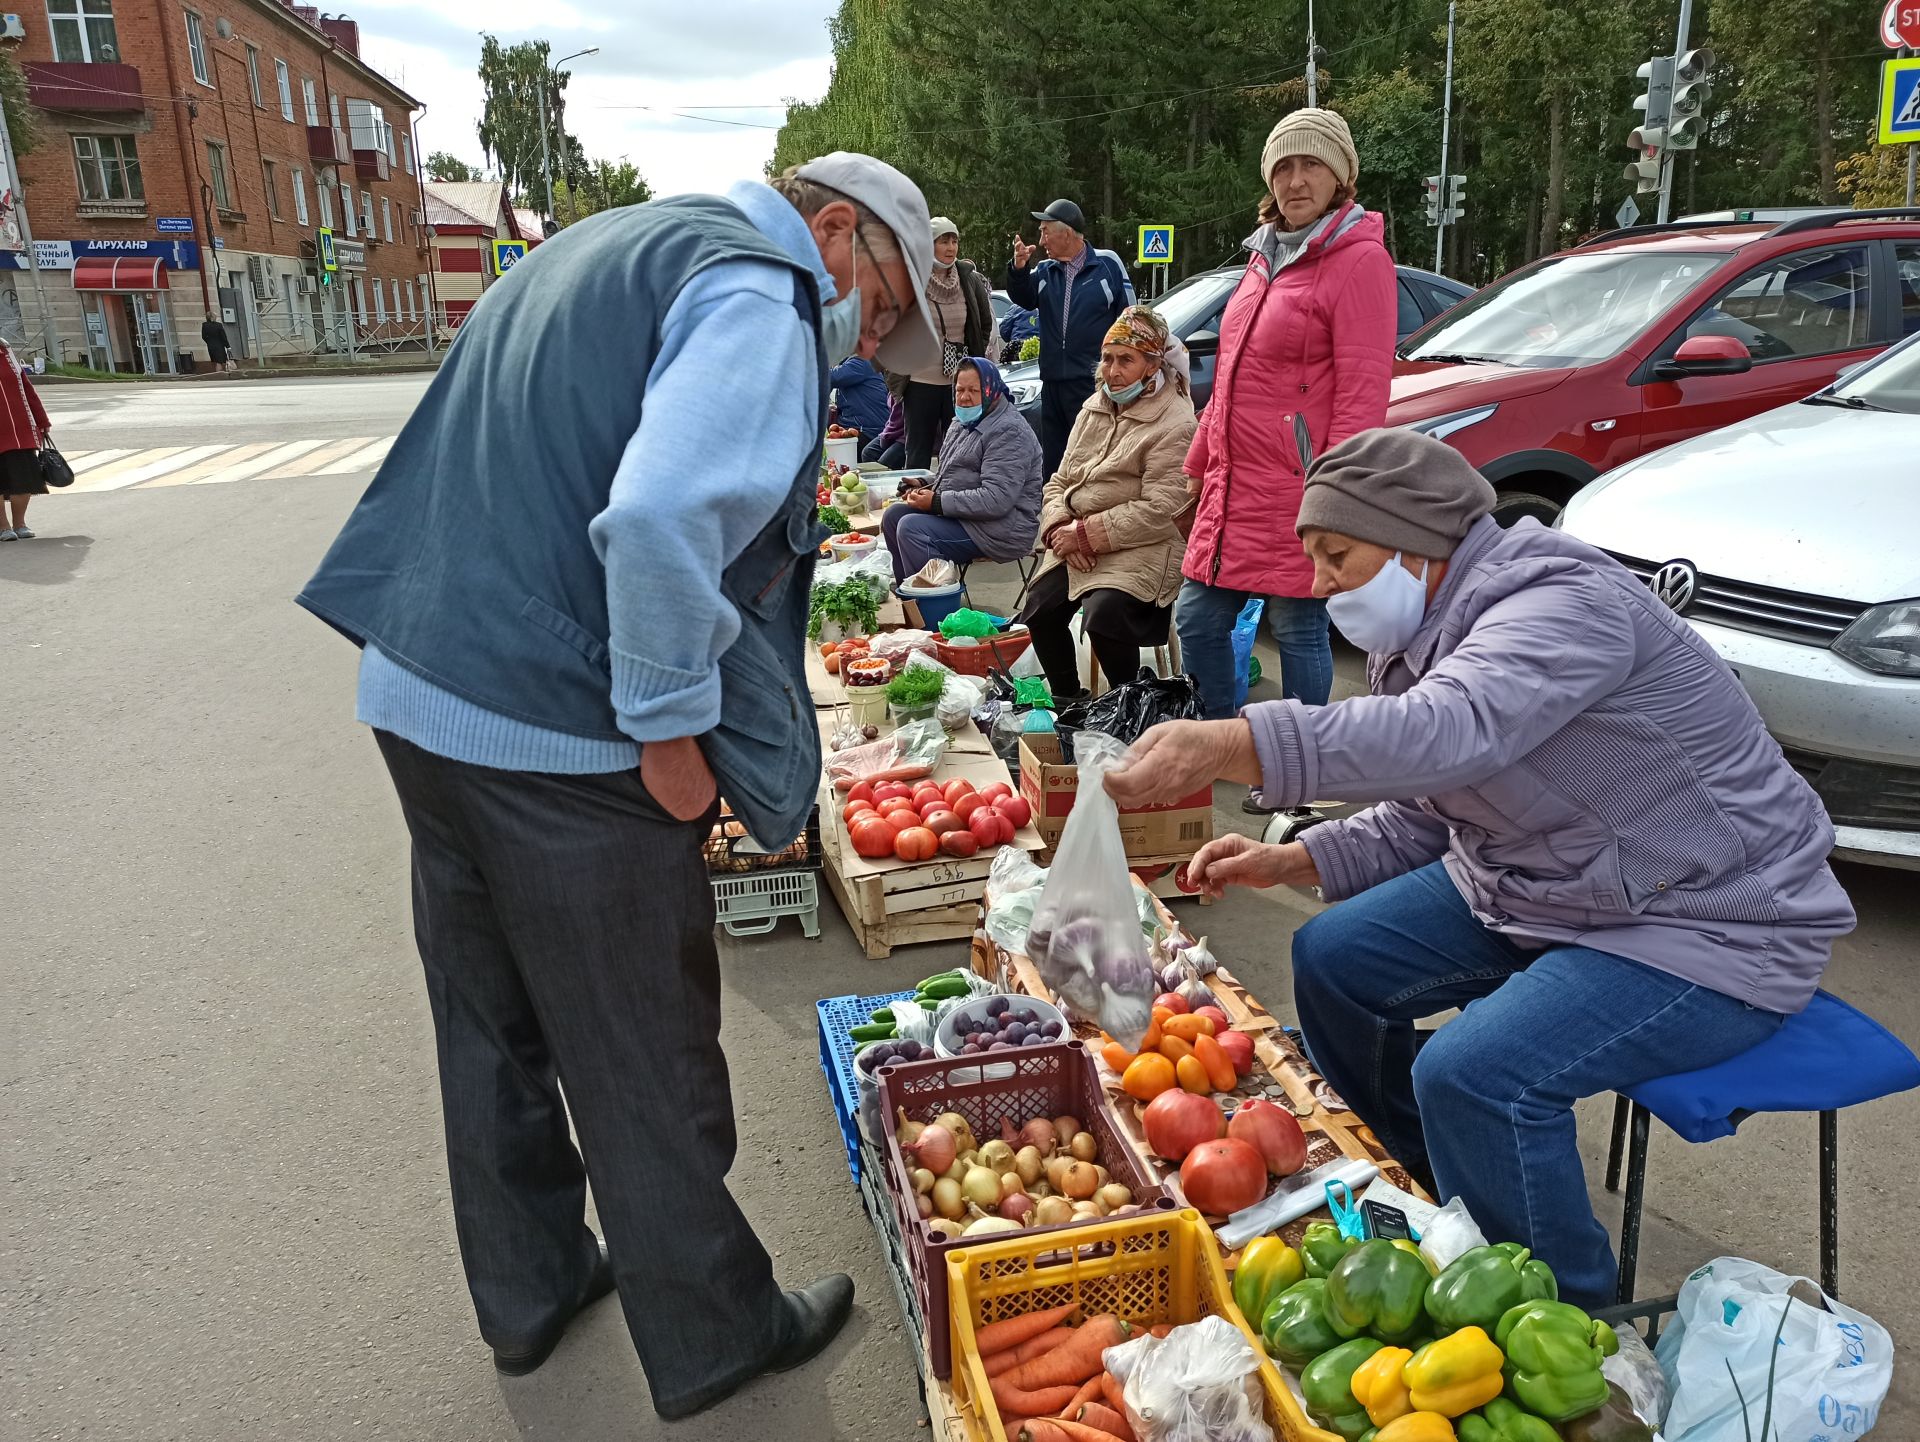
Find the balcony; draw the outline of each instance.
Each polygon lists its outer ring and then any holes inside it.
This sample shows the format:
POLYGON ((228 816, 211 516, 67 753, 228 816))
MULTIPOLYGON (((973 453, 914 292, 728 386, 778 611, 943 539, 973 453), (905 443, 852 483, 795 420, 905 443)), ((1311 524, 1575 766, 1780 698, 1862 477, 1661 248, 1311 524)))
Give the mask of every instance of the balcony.
POLYGON ((353 154, 345 131, 339 127, 309 126, 307 132, 310 159, 318 166, 343 166, 353 163, 353 154))
POLYGON ((100 219, 145 220, 148 212, 146 202, 142 200, 98 200, 82 198, 77 205, 76 214, 82 217, 100 219))
POLYGON ((22 67, 26 74, 31 105, 44 109, 102 113, 143 112, 148 106, 141 92, 141 79, 138 67, 119 63, 25 62, 22 67))
POLYGON ((381 149, 354 149, 353 154, 356 173, 361 179, 375 179, 384 181, 390 178, 390 163, 386 152, 381 149))

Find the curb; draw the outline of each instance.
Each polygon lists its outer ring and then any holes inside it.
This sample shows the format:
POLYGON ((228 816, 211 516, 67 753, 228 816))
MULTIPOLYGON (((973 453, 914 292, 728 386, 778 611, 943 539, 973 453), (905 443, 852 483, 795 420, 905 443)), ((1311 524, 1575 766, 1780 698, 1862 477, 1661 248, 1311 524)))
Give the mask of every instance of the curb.
POLYGON ((436 372, 440 361, 398 365, 305 367, 291 368, 252 368, 226 372, 207 372, 188 375, 152 375, 134 374, 94 377, 69 376, 52 373, 31 376, 36 387, 75 385, 225 383, 310 378, 381 376, 436 372))

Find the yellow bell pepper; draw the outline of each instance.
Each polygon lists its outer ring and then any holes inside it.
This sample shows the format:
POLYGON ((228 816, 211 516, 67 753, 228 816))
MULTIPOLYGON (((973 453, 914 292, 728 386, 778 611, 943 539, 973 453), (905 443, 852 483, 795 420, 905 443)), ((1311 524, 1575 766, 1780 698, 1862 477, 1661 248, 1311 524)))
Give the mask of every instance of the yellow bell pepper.
POLYGON ((1402 1378, 1402 1371, 1413 1355, 1409 1348, 1383 1347, 1353 1372, 1349 1384, 1353 1397, 1365 1410, 1374 1427, 1382 1428, 1413 1411, 1408 1387, 1402 1378))
POLYGON ((1374 1442, 1455 1442, 1456 1434, 1451 1422, 1445 1416, 1429 1411, 1417 1411, 1408 1414, 1381 1428, 1375 1435, 1374 1442))
POLYGON ((1430 1276, 1438 1276, 1438 1270, 1432 1260, 1420 1251, 1417 1244, 1407 1239, 1393 1239, 1392 1245, 1398 1249, 1406 1251, 1419 1258, 1427 1269, 1430 1276))
POLYGON ((1409 1389, 1412 1407, 1419 1412, 1436 1412, 1450 1418, 1460 1416, 1498 1397, 1504 1388, 1504 1354, 1481 1327, 1471 1325, 1423 1347, 1403 1366, 1403 1379, 1409 1389))

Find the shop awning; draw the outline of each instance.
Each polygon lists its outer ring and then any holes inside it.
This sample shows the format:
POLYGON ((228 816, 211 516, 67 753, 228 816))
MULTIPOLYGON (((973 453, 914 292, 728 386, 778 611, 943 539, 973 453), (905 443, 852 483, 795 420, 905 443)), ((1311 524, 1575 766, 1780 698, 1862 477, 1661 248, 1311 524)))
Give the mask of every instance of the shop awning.
POLYGON ((165 276, 166 262, 161 257, 131 257, 127 258, 83 257, 75 261, 73 272, 73 286, 77 291, 130 292, 165 290, 168 286, 165 276))

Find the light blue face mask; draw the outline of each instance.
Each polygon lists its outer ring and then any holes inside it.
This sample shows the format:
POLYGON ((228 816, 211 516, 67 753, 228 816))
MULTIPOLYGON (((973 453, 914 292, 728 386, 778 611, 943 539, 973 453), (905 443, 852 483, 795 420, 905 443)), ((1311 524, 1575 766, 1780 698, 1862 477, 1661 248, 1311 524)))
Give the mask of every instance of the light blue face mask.
POLYGON ((982 417, 984 413, 984 404, 979 405, 963 406, 956 405, 954 414, 956 419, 963 425, 971 425, 977 423, 982 417))
MULTIPOLYGON (((843 299, 823 308, 820 329, 823 346, 830 363, 836 364, 854 354, 861 339, 861 292, 856 284, 843 299)), ((850 233, 850 260, 858 255, 859 238, 857 230, 850 233)))
POLYGON ((1123 406, 1132 402, 1142 394, 1145 388, 1144 378, 1116 391, 1109 383, 1102 381, 1101 388, 1109 400, 1115 404, 1123 406))

